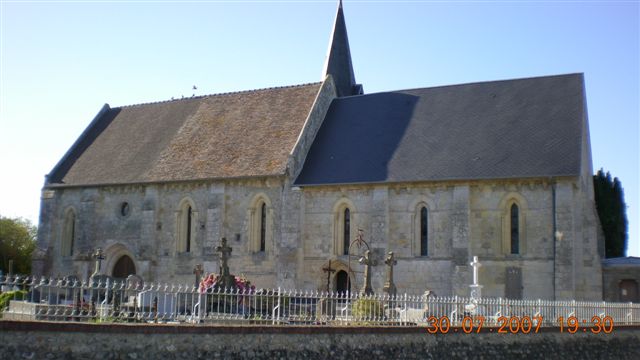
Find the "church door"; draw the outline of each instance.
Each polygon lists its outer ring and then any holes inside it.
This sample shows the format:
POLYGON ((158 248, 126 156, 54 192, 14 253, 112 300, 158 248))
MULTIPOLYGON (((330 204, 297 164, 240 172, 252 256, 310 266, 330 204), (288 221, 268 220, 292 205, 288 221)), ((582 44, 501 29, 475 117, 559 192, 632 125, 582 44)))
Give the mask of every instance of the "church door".
POLYGON ((126 279, 130 275, 135 275, 136 273, 135 265, 132 259, 128 255, 124 255, 119 258, 113 269, 112 277, 117 278, 126 279))
POLYGON ((521 269, 516 267, 508 267, 506 270, 505 298, 510 299, 515 299, 517 300, 522 299, 523 295, 522 292, 523 288, 522 283, 522 276, 521 269))
POLYGON ((344 270, 339 270, 335 276, 336 292, 341 293, 343 293, 349 290, 350 290, 349 276, 348 275, 344 270))
POLYGON ((630 279, 620 280, 619 287, 619 302, 639 302, 638 291, 638 283, 634 280, 630 279))

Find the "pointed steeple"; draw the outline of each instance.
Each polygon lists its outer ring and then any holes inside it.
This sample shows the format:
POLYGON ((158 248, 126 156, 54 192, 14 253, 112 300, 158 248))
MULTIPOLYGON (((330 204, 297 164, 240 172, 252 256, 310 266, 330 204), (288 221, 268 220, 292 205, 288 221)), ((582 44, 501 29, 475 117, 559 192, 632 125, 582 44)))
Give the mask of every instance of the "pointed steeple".
POLYGON ((348 96, 362 93, 361 86, 356 84, 351 58, 346 26, 342 4, 341 0, 339 2, 333 30, 330 42, 324 70, 323 73, 323 78, 331 73, 336 85, 338 96, 348 96))

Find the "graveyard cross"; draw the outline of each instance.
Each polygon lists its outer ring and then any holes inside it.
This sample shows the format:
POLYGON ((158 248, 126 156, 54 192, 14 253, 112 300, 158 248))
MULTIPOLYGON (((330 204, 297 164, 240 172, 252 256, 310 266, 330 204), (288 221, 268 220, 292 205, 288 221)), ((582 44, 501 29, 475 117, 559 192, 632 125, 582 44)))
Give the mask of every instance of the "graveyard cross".
POLYGON ((385 283, 383 287, 383 291, 390 295, 396 295, 396 287, 393 281, 393 266, 397 265, 397 261, 394 256, 394 252, 388 252, 388 255, 385 260, 385 264, 387 265, 387 278, 385 283))
POLYGON ((100 274, 101 265, 101 261, 105 259, 105 258, 103 255, 102 250, 101 248, 97 248, 97 249, 93 256, 96 260, 95 266, 95 270, 92 276, 95 276, 100 274))
POLYGON ((330 283, 331 273, 333 273, 337 270, 336 269, 331 267, 331 260, 329 260, 328 266, 322 268, 323 272, 327 272, 327 280, 326 291, 329 292, 330 290, 330 283))
POLYGON ((224 288, 230 288, 235 287, 235 282, 233 277, 230 273, 228 263, 232 249, 231 247, 227 246, 227 241, 224 236, 221 240, 221 245, 217 246, 215 250, 219 253, 220 261, 220 285, 224 288))
POLYGON ((478 282, 478 270, 481 265, 478 261, 478 257, 474 255, 473 260, 470 264, 473 268, 473 285, 479 285, 478 282))
POLYGON ((203 266, 202 264, 197 264, 194 269, 193 272, 195 275, 195 287, 198 287, 200 282, 200 278, 204 271, 203 266))
POLYGON ((371 266, 375 266, 376 264, 375 260, 371 259, 371 251, 366 249, 364 256, 359 259, 359 262, 365 266, 364 277, 364 284, 361 293, 367 295, 373 294, 371 283, 371 266))
POLYGON ((473 268, 473 284, 470 285, 470 296, 472 299, 472 301, 476 301, 482 297, 482 285, 479 285, 478 280, 478 270, 481 265, 479 261, 477 256, 473 256, 473 260, 470 264, 473 268))

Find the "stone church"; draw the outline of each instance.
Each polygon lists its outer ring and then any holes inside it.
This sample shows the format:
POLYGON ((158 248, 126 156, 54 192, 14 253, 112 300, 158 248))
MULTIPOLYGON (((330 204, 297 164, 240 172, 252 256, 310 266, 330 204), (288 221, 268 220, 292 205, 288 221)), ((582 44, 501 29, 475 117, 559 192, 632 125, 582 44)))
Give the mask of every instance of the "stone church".
MULTIPOLYGON (((245 276, 258 286, 321 290, 328 286, 337 291, 362 284, 362 265, 347 253, 356 236, 366 240, 379 264, 373 267, 373 291, 382 291, 385 271, 384 258, 390 250, 396 255, 395 281, 399 292, 422 294, 427 288, 439 295, 468 296, 471 276, 470 260, 477 255, 482 265, 479 276, 484 296, 532 299, 602 299, 601 233, 594 203, 591 154, 583 74, 572 74, 474 83, 367 94, 355 80, 342 5, 338 6, 322 82, 211 95, 113 108, 106 104, 47 176, 42 190, 38 245, 33 261, 35 275, 88 277, 93 270, 93 252, 100 247, 105 255, 101 272, 119 278, 135 273, 148 281, 193 284, 193 266, 202 263, 206 272, 218 272, 216 247, 224 236, 233 249, 230 264, 232 273, 245 276)), ((351 255, 360 254, 363 248, 351 247, 351 255)))

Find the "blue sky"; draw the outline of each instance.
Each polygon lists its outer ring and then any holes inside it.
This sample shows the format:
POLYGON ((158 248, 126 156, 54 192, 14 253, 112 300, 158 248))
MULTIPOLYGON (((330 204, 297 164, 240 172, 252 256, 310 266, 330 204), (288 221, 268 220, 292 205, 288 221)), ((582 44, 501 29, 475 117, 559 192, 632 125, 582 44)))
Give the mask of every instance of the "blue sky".
MULTIPOLYGON (((116 106, 165 100, 187 96, 314 82, 320 80, 336 7, 336 1, 200 1, 187 2, 119 1, 0 1, 0 205, 0 215, 21 216, 37 222, 40 192, 44 178, 105 103, 116 106)), ((365 92, 372 92, 492 80, 581 72, 585 74, 594 170, 603 168, 621 179, 625 191, 630 226, 629 255, 640 256, 639 226, 640 180, 640 92, 640 10, 639 1, 346 1, 344 6, 357 82, 363 83, 365 92)))

